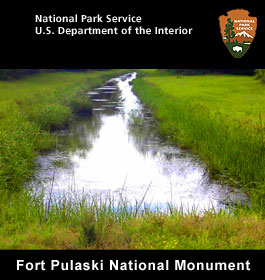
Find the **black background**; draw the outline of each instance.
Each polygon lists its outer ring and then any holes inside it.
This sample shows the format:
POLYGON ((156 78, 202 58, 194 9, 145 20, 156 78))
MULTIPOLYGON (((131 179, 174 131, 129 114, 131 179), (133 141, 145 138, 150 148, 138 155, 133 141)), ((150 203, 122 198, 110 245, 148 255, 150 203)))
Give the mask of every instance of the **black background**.
MULTIPOLYGON (((265 24, 264 8, 236 7, 219 8, 199 6, 180 7, 173 1, 169 4, 156 2, 136 7, 133 2, 124 2, 118 8, 112 5, 108 7, 104 4, 79 8, 72 7, 49 8, 43 6, 39 8, 14 6, 10 8, 2 8, 0 12, 1 58, 1 68, 42 68, 46 69, 61 68, 87 68, 91 69, 124 68, 183 68, 187 69, 200 68, 265 68, 264 28, 265 24), (191 36, 97 36, 78 36, 74 37, 66 36, 55 36, 39 37, 34 34, 34 28, 38 25, 34 22, 35 14, 50 15, 74 15, 75 13, 80 14, 95 15, 99 14, 104 15, 109 14, 118 16, 135 15, 142 17, 142 24, 137 24, 145 28, 160 27, 192 27, 194 30, 191 36), (224 45, 220 33, 218 17, 235 8, 243 8, 250 11, 250 16, 258 17, 258 24, 256 37, 247 53, 240 59, 235 59, 224 45)), ((100 260, 119 259, 120 261, 133 260, 144 261, 186 259, 190 261, 215 261, 238 262, 250 260, 252 270, 248 272, 190 272, 170 271, 170 275, 177 278, 181 276, 198 274, 211 277, 215 275, 225 274, 233 277, 262 272, 264 260, 264 251, 225 251, 221 250, 211 251, 38 251, 23 251, 1 250, 0 255, 0 268, 2 273, 15 274, 36 275, 37 271, 25 272, 16 270, 16 259, 24 259, 31 262, 45 260, 58 259, 62 261, 72 259, 83 262, 92 259, 100 260)), ((145 275, 168 275, 169 272, 130 272, 129 273, 145 275)), ((101 275, 107 271, 100 272, 82 272, 87 277, 101 275)), ((108 276, 127 275, 128 272, 107 272, 108 276)), ((55 272, 46 271, 41 273, 56 275, 55 272)), ((76 24, 72 27, 78 27, 82 24, 76 24)))
MULTIPOLYGON (((2 68, 87 68, 91 69, 124 68, 193 68, 264 68, 265 60, 264 44, 265 30, 265 12, 263 8, 238 7, 239 6, 223 8, 194 7, 191 3, 190 7, 179 7, 173 4, 153 4, 142 6, 134 6, 133 2, 124 2, 120 6, 108 5, 89 6, 85 8, 76 8, 72 7, 50 8, 45 7, 37 8, 21 8, 2 10, 0 26, 1 38, 1 60, 2 68), (56 26, 56 24, 45 24, 35 23, 35 14, 50 15, 71 15, 80 14, 95 15, 99 14, 104 16, 108 14, 119 16, 133 15, 142 17, 142 24, 114 24, 119 27, 141 26, 145 28, 162 27, 178 28, 180 26, 194 29, 191 35, 129 35, 109 35, 105 36, 89 35, 75 36, 55 35, 39 36, 35 34, 35 26, 56 26), (224 44, 220 32, 218 16, 226 15, 228 11, 236 8, 243 8, 249 11, 250 15, 258 18, 258 24, 256 36, 247 53, 241 59, 234 59, 224 44)), ((111 27, 111 24, 79 24, 58 24, 59 26, 74 27, 111 27)))
POLYGON ((185 276, 201 276, 212 277, 216 275, 229 276, 253 276, 263 272, 264 256, 264 251, 234 250, 158 250, 133 250, 129 251, 119 250, 115 251, 111 250, 95 250, 51 251, 44 251, 40 250, 30 251, 25 251, 21 250, 17 251, 0 251, 1 261, 0 267, 2 273, 7 272, 10 276, 17 275, 34 276, 38 274, 47 274, 53 276, 64 274, 75 274, 84 276, 88 278, 91 277, 107 275, 107 277, 117 276, 138 275, 145 277, 156 276, 173 276, 177 278, 185 276), (227 263, 234 262, 244 262, 249 261, 251 270, 237 271, 202 271, 174 270, 174 264, 175 260, 186 260, 187 262, 223 262, 227 263), (130 270, 124 271, 120 270, 116 271, 110 271, 108 265, 110 260, 119 260, 121 262, 135 261, 140 262, 164 262, 169 259, 170 266, 168 271, 136 271, 130 270), (61 262, 68 262, 73 259, 76 262, 91 262, 91 260, 99 261, 103 259, 104 267, 103 271, 67 271, 59 270, 51 271, 50 266, 51 260, 58 260, 61 262), (37 270, 27 271, 22 268, 18 271, 17 267, 17 260, 22 260, 34 263, 44 261, 46 264, 46 271, 37 270))

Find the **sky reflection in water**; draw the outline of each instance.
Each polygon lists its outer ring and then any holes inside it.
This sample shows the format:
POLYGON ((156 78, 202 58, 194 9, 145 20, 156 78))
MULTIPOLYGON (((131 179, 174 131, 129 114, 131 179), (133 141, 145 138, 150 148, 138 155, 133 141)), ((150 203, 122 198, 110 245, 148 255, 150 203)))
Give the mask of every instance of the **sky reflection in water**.
POLYGON ((109 81, 109 83, 86 94, 93 100, 95 108, 92 117, 75 122, 68 131, 58 132, 59 138, 62 144, 62 149, 50 153, 39 157, 38 162, 41 168, 36 171, 34 183, 39 186, 40 182, 48 191, 53 183, 53 195, 55 196, 71 190, 76 194, 81 193, 96 195, 103 197, 111 197, 118 203, 122 197, 130 204, 134 205, 144 197, 144 204, 155 208, 166 208, 168 203, 188 211, 195 209, 199 211, 213 208, 217 209, 224 208, 226 199, 243 199, 243 195, 228 188, 217 184, 208 182, 203 166, 189 154, 161 140, 157 132, 157 125, 150 112, 143 106, 138 98, 134 93, 130 82, 137 77, 135 73, 109 81), (63 164, 55 164, 59 162, 65 162, 63 164))

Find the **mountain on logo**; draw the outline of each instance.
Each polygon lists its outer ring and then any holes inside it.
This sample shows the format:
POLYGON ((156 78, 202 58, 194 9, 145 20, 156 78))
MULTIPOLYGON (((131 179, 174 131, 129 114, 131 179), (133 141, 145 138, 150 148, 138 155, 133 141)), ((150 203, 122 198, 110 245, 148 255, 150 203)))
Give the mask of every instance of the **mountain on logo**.
POLYGON ((243 36, 244 37, 255 38, 249 34, 245 31, 240 32, 242 33, 237 33, 235 36, 235 37, 240 36, 240 37, 243 36))
MULTIPOLYGON (((236 41, 243 43, 241 42, 245 41, 246 38, 250 38, 253 39, 254 37, 250 35, 250 34, 245 31, 243 31, 239 33, 236 33, 234 37, 236 41)), ((227 37, 222 38, 225 40, 227 40, 227 37)))
POLYGON ((243 31, 239 33, 236 33, 233 41, 235 41, 239 43, 251 43, 253 41, 254 37, 250 35, 250 34, 245 31, 243 31))
POLYGON ((239 43, 249 44, 253 41, 254 37, 245 31, 241 31, 243 32, 238 33, 237 32, 232 40, 233 41, 239 43))

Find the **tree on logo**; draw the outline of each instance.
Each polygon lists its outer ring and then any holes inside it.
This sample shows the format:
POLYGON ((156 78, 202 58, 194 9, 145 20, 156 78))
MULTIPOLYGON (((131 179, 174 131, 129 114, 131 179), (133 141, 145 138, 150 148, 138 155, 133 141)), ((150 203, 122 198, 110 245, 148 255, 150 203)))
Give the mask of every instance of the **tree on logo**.
POLYGON ((232 30, 234 30, 233 23, 231 20, 231 18, 228 18, 227 21, 228 22, 225 26, 224 34, 228 40, 229 45, 230 43, 230 39, 235 37, 235 32, 232 30))

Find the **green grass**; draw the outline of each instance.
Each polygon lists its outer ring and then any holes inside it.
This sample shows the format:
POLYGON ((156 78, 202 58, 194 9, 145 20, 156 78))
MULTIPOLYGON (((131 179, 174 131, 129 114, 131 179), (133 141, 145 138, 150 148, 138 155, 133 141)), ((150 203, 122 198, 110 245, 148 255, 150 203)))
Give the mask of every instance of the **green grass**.
POLYGON ((161 133, 179 145, 190 150, 198 155, 206 164, 212 178, 224 181, 230 184, 243 187, 248 190, 253 199, 253 207, 257 204, 257 210, 264 213, 265 189, 265 145, 264 141, 265 99, 265 86, 251 76, 216 75, 194 76, 179 76, 167 74, 163 71, 142 71, 142 77, 134 82, 135 90, 140 97, 151 109, 160 122, 161 133))
POLYGON ((67 72, 45 73, 41 73, 25 77, 26 78, 9 81, 0 81, 0 102, 4 101, 5 102, 9 100, 20 100, 24 98, 22 97, 28 98, 32 96, 39 96, 43 94, 45 95, 48 94, 62 92, 69 89, 74 87, 79 89, 97 86, 103 81, 111 77, 117 73, 121 73, 122 70, 112 70, 110 71, 102 71, 80 72, 67 72))
POLYGON ((223 212, 215 213, 205 213, 203 217, 193 213, 186 215, 175 210, 164 213, 159 211, 153 212, 148 209, 135 212, 125 205, 118 208, 112 207, 111 200, 102 202, 98 198, 86 197, 70 201, 63 197, 48 207, 42 201, 41 197, 34 197, 25 191, 22 195, 13 194, 10 198, 8 193, 2 191, 0 198, 0 248, 5 249, 175 249, 264 249, 265 233, 265 222, 258 215, 239 211, 229 214, 223 212))

